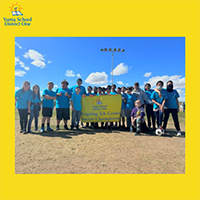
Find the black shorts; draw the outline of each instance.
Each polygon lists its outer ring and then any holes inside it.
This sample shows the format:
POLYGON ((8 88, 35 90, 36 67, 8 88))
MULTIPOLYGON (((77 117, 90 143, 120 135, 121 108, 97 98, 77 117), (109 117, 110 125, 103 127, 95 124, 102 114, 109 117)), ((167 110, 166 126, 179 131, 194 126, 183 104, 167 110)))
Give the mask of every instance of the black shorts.
POLYGON ((42 109, 42 113, 43 117, 52 117, 53 108, 52 110, 52 108, 44 107, 42 109))
POLYGON ((59 120, 63 120, 61 119, 68 120, 70 119, 69 111, 69 108, 56 108, 57 118, 59 120))

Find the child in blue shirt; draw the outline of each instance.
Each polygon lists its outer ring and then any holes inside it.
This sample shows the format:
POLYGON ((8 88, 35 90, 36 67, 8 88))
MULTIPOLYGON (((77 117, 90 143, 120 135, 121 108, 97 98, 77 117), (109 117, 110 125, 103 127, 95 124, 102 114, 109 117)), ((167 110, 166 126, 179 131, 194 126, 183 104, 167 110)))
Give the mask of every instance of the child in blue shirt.
POLYGON ((30 113, 30 116, 28 124, 28 133, 32 133, 31 128, 31 124, 33 120, 34 117, 35 123, 35 131, 38 131, 38 120, 40 108, 41 99, 40 96, 40 89, 38 85, 34 85, 32 91, 33 91, 29 98, 28 103, 28 113, 30 113))
POLYGON ((155 91, 151 94, 151 98, 153 103, 154 103, 153 105, 153 109, 154 113, 157 123, 157 128, 163 129, 162 126, 163 115, 164 111, 164 107, 166 100, 168 97, 167 93, 163 88, 164 83, 162 81, 158 81, 156 84, 157 89, 156 87, 156 89, 160 92, 155 91))
POLYGON ((72 121, 71 128, 72 130, 75 126, 78 131, 79 129, 79 122, 80 120, 82 107, 81 106, 81 101, 82 97, 80 93, 81 91, 80 87, 76 87, 75 92, 75 94, 74 92, 71 98, 72 112, 72 121))
POLYGON ((178 99, 179 97, 179 93, 175 90, 173 88, 173 83, 171 80, 167 82, 167 91, 168 99, 166 100, 164 112, 165 116, 164 117, 164 121, 163 128, 166 133, 166 130, 167 124, 169 117, 169 116, 171 112, 172 116, 177 133, 177 136, 181 136, 181 132, 178 117, 179 107, 179 103, 178 99))
POLYGON ((64 120, 64 128, 65 130, 69 130, 68 125, 67 127, 67 122, 70 118, 70 113, 69 109, 70 105, 71 91, 72 90, 68 89, 68 85, 69 83, 65 80, 64 79, 61 83, 61 88, 58 88, 56 91, 56 97, 57 95, 56 102, 56 107, 57 123, 56 130, 60 130, 59 124, 62 119, 64 120))
POLYGON ((53 82, 48 82, 47 86, 48 88, 43 91, 43 95, 42 110, 43 119, 42 117, 42 126, 40 130, 40 132, 45 132, 44 126, 46 119, 47 121, 47 126, 46 130, 49 131, 53 131, 53 130, 50 126, 50 119, 52 116, 52 114, 54 106, 54 101, 56 98, 56 93, 53 91, 52 90, 54 86, 53 82))
MULTIPOLYGON (((147 118, 148 124, 148 129, 151 130, 151 120, 153 125, 153 129, 155 132, 156 127, 155 129, 155 116, 153 110, 153 104, 151 104, 147 101, 145 101, 147 118)), ((148 83, 146 83, 145 86, 145 93, 149 100, 151 100, 151 94, 152 94, 154 90, 150 89, 151 87, 152 86, 148 83)))
POLYGON ((131 94, 132 89, 130 88, 131 87, 127 88, 126 103, 126 110, 127 126, 127 130, 130 130, 131 122, 131 113, 134 107, 134 104, 137 99, 136 98, 134 94, 131 94))
POLYGON ((23 82, 23 87, 15 92, 15 98, 16 108, 18 108, 19 116, 20 120, 20 124, 21 130, 20 128, 20 133, 26 134, 27 133, 26 131, 28 116, 28 100, 32 92, 30 89, 30 82, 26 81, 23 82))

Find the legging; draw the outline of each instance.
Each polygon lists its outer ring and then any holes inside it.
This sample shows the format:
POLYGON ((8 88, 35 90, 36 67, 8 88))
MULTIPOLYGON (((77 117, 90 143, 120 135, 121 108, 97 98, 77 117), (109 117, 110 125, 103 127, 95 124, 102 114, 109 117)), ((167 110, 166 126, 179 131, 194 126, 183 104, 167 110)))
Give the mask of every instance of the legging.
POLYGON ((27 124, 28 114, 28 109, 18 109, 20 119, 20 123, 21 129, 22 131, 26 131, 27 124))

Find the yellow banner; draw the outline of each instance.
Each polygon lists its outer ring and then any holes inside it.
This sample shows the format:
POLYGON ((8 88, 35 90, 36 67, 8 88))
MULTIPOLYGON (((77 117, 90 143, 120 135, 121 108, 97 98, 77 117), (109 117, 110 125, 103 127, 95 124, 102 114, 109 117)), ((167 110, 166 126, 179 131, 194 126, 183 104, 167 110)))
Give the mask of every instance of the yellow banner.
POLYGON ((95 96, 89 97, 91 96, 82 97, 82 109, 81 122, 110 122, 119 121, 121 112, 121 106, 122 102, 121 95, 106 95, 104 96, 95 96))

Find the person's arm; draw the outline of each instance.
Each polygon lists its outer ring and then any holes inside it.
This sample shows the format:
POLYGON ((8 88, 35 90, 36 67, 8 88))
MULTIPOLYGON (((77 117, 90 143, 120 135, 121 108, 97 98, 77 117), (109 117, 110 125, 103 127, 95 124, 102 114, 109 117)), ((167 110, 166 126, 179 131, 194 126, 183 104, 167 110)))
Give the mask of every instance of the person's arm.
POLYGON ((65 95, 66 96, 69 98, 71 98, 71 96, 72 95, 68 94, 68 92, 66 92, 65 95))
POLYGON ((154 90, 155 91, 159 94, 159 97, 162 97, 162 95, 160 91, 160 89, 159 91, 156 87, 154 90))
POLYGON ((161 106, 163 106, 157 102, 153 99, 152 98, 152 102, 157 105, 158 105, 161 110, 161 106))
POLYGON ((28 113, 30 113, 31 109, 30 110, 31 105, 31 101, 28 101, 28 113))
POLYGON ((163 101, 160 109, 163 114, 164 112, 164 107, 166 100, 165 98, 163 101))
POLYGON ((180 112, 179 102, 178 98, 176 99, 177 105, 177 109, 178 107, 177 112, 180 112))
POLYGON ((141 90, 143 99, 144 101, 150 103, 148 104, 152 104, 152 101, 151 101, 143 90, 141 90))
POLYGON ((73 103, 73 101, 71 101, 72 111, 75 111, 73 103))
POLYGON ((48 95, 44 95, 44 97, 48 100, 55 100, 56 98, 56 96, 53 97, 48 95))

